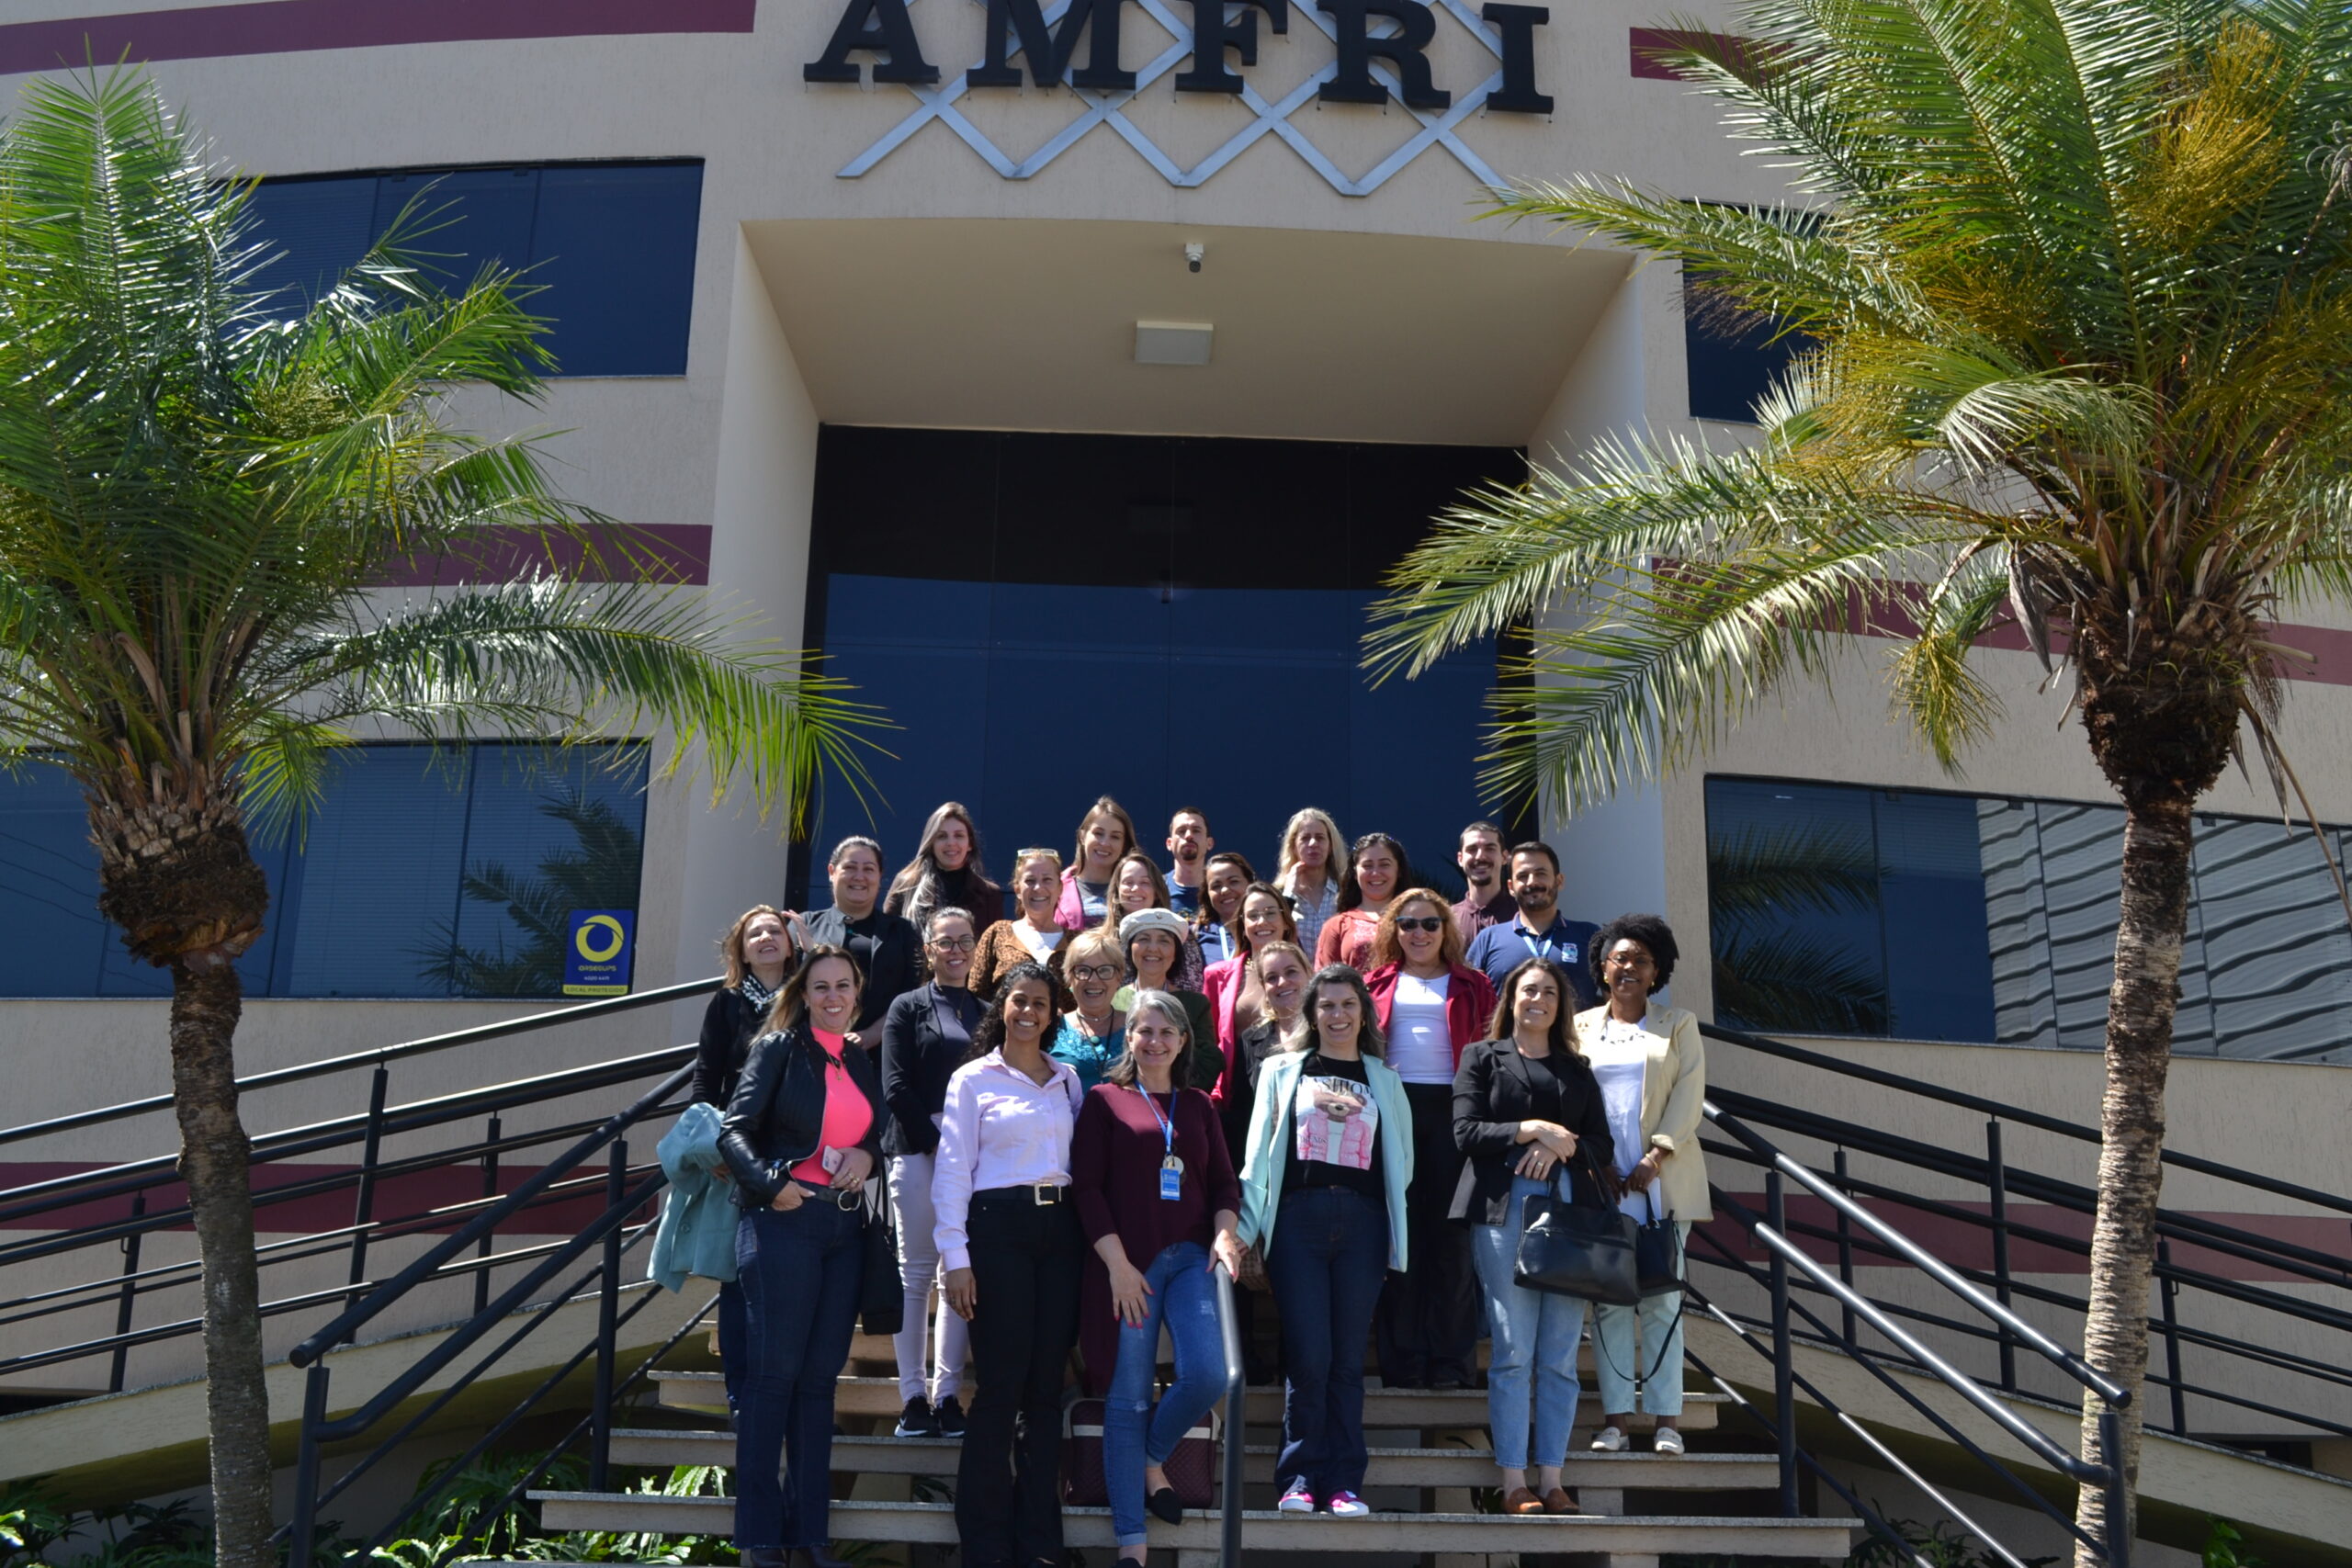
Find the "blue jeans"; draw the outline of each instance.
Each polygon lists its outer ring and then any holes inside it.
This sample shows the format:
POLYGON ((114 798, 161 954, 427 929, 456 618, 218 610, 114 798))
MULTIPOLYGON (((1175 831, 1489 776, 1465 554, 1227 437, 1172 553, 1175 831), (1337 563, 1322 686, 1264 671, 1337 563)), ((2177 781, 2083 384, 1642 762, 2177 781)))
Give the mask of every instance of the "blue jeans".
POLYGON ((1588 1303, 1580 1299, 1519 1287, 1513 1280, 1522 1201, 1530 1195, 1548 1192, 1550 1183, 1514 1176, 1505 1224, 1473 1226, 1473 1258, 1485 1298, 1493 1347, 1488 1373, 1489 1418, 1495 1463, 1506 1469, 1525 1469, 1530 1463, 1529 1435, 1532 1396, 1534 1432, 1533 1464, 1555 1467, 1564 1463, 1579 1392, 1577 1352, 1588 1303))
POLYGON ((1361 1489, 1368 1460, 1363 1417, 1364 1350, 1375 1303, 1380 1296, 1390 1244, 1390 1221, 1384 1201, 1342 1187, 1305 1187, 1284 1192, 1266 1263, 1271 1285, 1281 1308, 1284 1367, 1283 1443, 1275 1467, 1278 1486, 1302 1483, 1318 1497, 1361 1489))
MULTIPOLYGON (((1646 1297, 1636 1306, 1595 1304, 1593 1330, 1600 1396, 1604 1413, 1627 1414, 1635 1409, 1635 1380, 1640 1381, 1640 1410, 1662 1417, 1679 1416, 1683 1404, 1682 1332, 1679 1316, 1682 1296, 1679 1292, 1646 1297)), ((1691 1223, 1676 1222, 1685 1248, 1691 1223)))
POLYGON ((739 1383, 736 1543, 742 1549, 806 1547, 829 1543, 830 1453, 834 1424, 835 1386, 852 1346, 863 1274, 863 1214, 813 1196, 790 1213, 747 1211, 738 1224, 737 1254, 745 1310, 745 1365, 739 1383), (780 1479, 778 1467, 788 1452, 789 1474, 780 1479))
POLYGON ((1164 1463, 1184 1435, 1214 1406, 1222 1394, 1223 1347, 1205 1247, 1183 1241, 1166 1247, 1143 1272, 1149 1290, 1142 1325, 1120 1325, 1116 1359, 1104 1411, 1103 1453, 1108 1497, 1117 1545, 1126 1547, 1146 1542, 1144 1467, 1164 1463), (1172 1341, 1177 1380, 1153 1410, 1151 1395, 1162 1322, 1172 1341))

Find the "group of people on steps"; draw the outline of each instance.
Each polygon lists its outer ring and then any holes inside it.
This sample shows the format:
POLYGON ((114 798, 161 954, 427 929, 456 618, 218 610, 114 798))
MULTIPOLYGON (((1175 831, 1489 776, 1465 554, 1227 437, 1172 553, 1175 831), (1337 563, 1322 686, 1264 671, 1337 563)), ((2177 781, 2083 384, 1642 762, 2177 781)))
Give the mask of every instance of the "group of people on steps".
MULTIPOLYGON (((1268 878, 1189 808, 1170 819, 1162 863, 1108 795, 1080 818, 1071 851, 1022 849, 1002 888, 985 873, 979 830, 962 805, 942 804, 895 876, 874 839, 847 837, 827 857, 831 906, 808 913, 756 906, 721 939, 727 980, 707 1010, 692 1096, 724 1111, 719 1145, 738 1205, 737 1280, 720 1288, 719 1336, 738 1440, 736 1541, 756 1568, 838 1568, 827 1520, 835 1383, 849 1356, 878 1183, 894 1217, 905 1314, 896 1342, 903 1438, 961 1438, 955 1510, 967 1568, 1062 1568, 1062 1416, 1069 1375, 1104 1403, 1102 1455, 1120 1559, 1144 1561, 1148 1517, 1182 1518, 1163 1465, 1222 1392, 1222 1348, 1211 1269, 1261 1287, 1279 1315, 1283 1436, 1275 1469, 1283 1512, 1364 1515, 1366 1341, 1385 1388, 1473 1388, 1482 1336, 1492 1446, 1506 1513, 1577 1513, 1561 1473, 1575 1421, 1587 1303, 1513 1282, 1521 1204, 1541 1192, 1690 1226, 1711 1213, 1699 1139, 1705 1062, 1693 1015, 1658 1001, 1679 953, 1658 916, 1627 913, 1600 927, 1565 915, 1555 850, 1474 822, 1455 845, 1466 896, 1452 902, 1417 878, 1403 844, 1382 831, 1346 841, 1328 812, 1302 808, 1283 829, 1268 878), (1155 1394, 1162 1331, 1173 1348, 1174 1381, 1155 1394), (963 1407, 967 1359, 978 1389, 963 1407)), ((1638 1398, 1661 1454, 1682 1452, 1679 1296, 1589 1309, 1602 1415, 1593 1449, 1623 1450, 1638 1398)))

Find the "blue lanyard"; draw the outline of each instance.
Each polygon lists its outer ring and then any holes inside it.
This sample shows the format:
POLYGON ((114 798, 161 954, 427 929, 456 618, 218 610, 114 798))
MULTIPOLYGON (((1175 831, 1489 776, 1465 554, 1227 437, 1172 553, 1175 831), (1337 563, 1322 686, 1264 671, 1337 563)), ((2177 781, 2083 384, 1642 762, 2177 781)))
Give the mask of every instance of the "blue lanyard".
POLYGON ((1172 1156, 1173 1135, 1172 1116, 1173 1090, 1171 1096, 1170 1115, 1163 1117, 1152 1095, 1137 1083, 1136 1089, 1144 1099, 1155 1120, 1162 1130, 1166 1154, 1172 1156))
POLYGON ((1549 935, 1549 928, 1540 936, 1529 933, 1523 927, 1514 923, 1514 931, 1520 937, 1531 956, 1556 962, 1554 955, 1554 948, 1559 944, 1549 935))

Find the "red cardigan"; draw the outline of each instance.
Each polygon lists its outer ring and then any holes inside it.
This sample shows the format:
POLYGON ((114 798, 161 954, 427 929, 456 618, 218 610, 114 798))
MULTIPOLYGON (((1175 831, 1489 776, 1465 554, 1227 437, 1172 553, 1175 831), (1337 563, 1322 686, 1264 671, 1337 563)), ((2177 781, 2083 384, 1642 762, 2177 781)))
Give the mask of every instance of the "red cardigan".
MULTIPOLYGON (((1446 1011, 1453 1059, 1457 1067, 1466 1045, 1487 1038, 1497 1000, 1491 981, 1482 972, 1456 963, 1450 970, 1446 1011)), ((1389 963, 1365 976, 1366 986, 1374 998, 1376 1020, 1385 1036, 1389 1028, 1393 998, 1402 965, 1389 963)))

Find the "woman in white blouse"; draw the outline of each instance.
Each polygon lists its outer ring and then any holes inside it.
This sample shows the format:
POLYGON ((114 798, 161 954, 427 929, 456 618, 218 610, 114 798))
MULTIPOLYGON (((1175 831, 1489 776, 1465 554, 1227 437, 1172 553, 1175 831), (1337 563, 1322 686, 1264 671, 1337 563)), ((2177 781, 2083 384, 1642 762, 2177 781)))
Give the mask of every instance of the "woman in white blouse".
MULTIPOLYGON (((1652 1000, 1669 981, 1679 952, 1669 927, 1657 916, 1629 913, 1601 928, 1589 945, 1590 962, 1606 1001, 1576 1018, 1577 1043, 1600 1084, 1615 1148, 1616 1173, 1624 1188, 1622 1208, 1638 1220, 1671 1219, 1685 1244, 1693 1223, 1712 1218, 1707 1173, 1698 1137, 1705 1092, 1704 1054, 1694 1014, 1652 1000)), ((1660 1454, 1681 1454, 1685 1448, 1676 1425, 1684 1403, 1679 1292, 1645 1297, 1637 1306, 1595 1305, 1594 1336, 1603 1426, 1591 1445, 1596 1451, 1623 1451, 1639 1382, 1641 1408, 1657 1418, 1655 1448, 1660 1454)))

